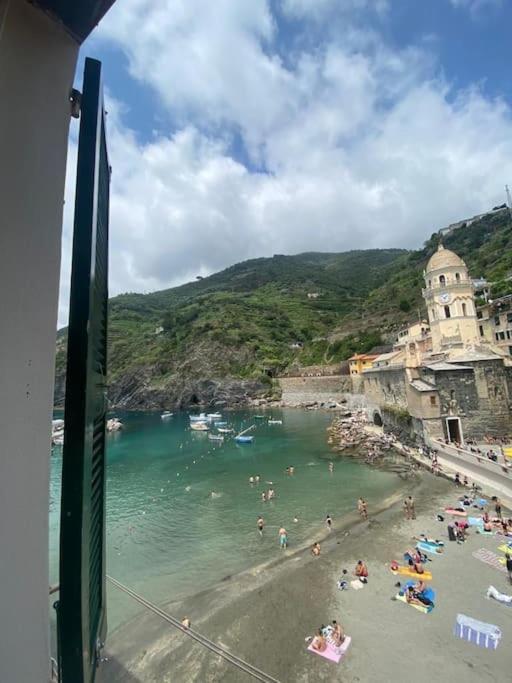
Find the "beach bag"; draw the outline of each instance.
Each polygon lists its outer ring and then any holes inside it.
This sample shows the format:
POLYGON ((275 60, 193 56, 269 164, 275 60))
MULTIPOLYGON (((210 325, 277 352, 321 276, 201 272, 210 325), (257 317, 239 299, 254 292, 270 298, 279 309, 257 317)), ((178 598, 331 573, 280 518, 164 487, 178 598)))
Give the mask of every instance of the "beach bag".
POLYGON ((457 540, 455 528, 453 527, 454 526, 448 525, 447 529, 448 533, 448 537, 450 541, 455 541, 457 540))

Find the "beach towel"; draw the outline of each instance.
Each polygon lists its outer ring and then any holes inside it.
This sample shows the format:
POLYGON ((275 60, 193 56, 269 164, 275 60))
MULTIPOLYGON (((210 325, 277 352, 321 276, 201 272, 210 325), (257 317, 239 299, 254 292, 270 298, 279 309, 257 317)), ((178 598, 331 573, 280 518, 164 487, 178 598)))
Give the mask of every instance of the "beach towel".
POLYGON ((486 506, 488 502, 486 499, 481 498, 477 500, 478 505, 482 507, 486 506))
POLYGON ((489 565, 490 566, 503 572, 507 571, 504 565, 504 559, 499 557, 496 553, 483 548, 473 552, 472 555, 474 558, 479 560, 489 565))
POLYGON ((484 622, 482 622, 462 614, 457 614, 456 621, 454 627, 454 635, 478 646, 487 649, 497 649, 501 639, 502 632, 497 626, 484 622))
POLYGON ((408 567, 404 566, 398 566, 397 570, 393 569, 390 570, 395 574, 398 574, 406 576, 410 576, 414 578, 422 579, 427 581, 432 579, 432 574, 428 571, 424 571, 423 574, 419 574, 413 570, 408 567))
POLYGON ((337 647, 329 642, 327 644, 327 648, 322 652, 317 650, 312 647, 312 643, 308 646, 307 650, 315 654, 327 659, 332 662, 339 663, 342 658, 346 653, 349 647, 351 642, 351 636, 346 636, 344 641, 340 647, 337 647))
POLYGON ((468 519, 467 520, 470 526, 479 526, 483 527, 484 521, 483 523, 483 519, 480 517, 468 517, 468 519))
POLYGON ((408 603, 406 599, 405 594, 398 593, 395 597, 395 599, 406 604, 411 607, 412 607, 421 612, 426 614, 431 612, 434 606, 432 605, 426 606, 428 605, 420 605, 416 604, 408 603))
POLYGON ((498 591, 495 587, 491 585, 488 589, 486 593, 486 598, 493 598, 499 602, 503 603, 507 606, 512 607, 512 596, 510 595, 504 594, 498 591))
POLYGON ((465 517, 467 516, 467 512, 466 511, 462 511, 451 508, 445 508, 445 512, 452 515, 465 517))
MULTIPOLYGON (((433 603, 435 603, 435 600, 436 594, 432 587, 427 587, 422 591, 422 595, 433 603)), ((411 586, 413 586, 417 583, 414 581, 407 581, 404 586, 405 590, 406 589, 411 586)))
POLYGON ((512 546, 510 546, 507 544, 503 544, 498 547, 498 549, 499 551, 505 553, 505 554, 508 553, 512 555, 512 546))
POLYGON ((364 586, 364 584, 358 579, 357 579, 350 582, 351 587, 355 590, 359 590, 363 588, 364 586))
POLYGON ((426 553, 439 555, 442 554, 442 550, 441 546, 421 541, 416 544, 416 548, 421 551, 426 553))

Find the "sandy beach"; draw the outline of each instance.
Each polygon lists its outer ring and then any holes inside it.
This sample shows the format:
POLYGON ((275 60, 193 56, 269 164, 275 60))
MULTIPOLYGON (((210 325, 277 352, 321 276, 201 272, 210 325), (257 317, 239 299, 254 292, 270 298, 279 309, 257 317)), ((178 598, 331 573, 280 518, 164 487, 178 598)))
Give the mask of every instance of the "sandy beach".
MULTIPOLYGON (((276 561, 225 580, 216 587, 178 603, 164 605, 166 610, 177 617, 189 616, 195 629, 282 682, 342 681, 346 683, 365 681, 379 682, 414 679, 416 683, 430 682, 433 677, 454 682, 501 681, 510 679, 510 644, 512 640, 512 609, 486 597, 486 590, 491 584, 504 593, 512 593, 506 574, 478 560, 471 554, 481 548, 496 552, 504 537, 479 535, 472 529, 465 544, 448 542, 446 524, 436 520, 436 513, 456 501, 458 492, 450 482, 423 473, 414 491, 418 519, 406 522, 403 517, 401 498, 378 514, 371 510, 369 522, 358 521, 356 515, 345 518, 343 528, 336 528, 322 544, 322 555, 315 559, 308 550, 290 550, 280 553, 276 543, 276 561), (403 552, 414 544, 412 537, 423 533, 446 542, 446 551, 428 564, 436 594, 435 609, 427 615, 393 599, 399 577, 390 572, 389 561, 402 559, 403 552), (323 623, 327 623, 336 618, 352 638, 350 650, 338 665, 306 651, 305 638, 323 623), (497 625, 503 632, 502 642, 496 651, 479 648, 452 635, 457 613, 497 625), (339 591, 335 583, 345 567, 351 573, 358 559, 364 559, 369 566, 370 582, 361 590, 339 591)), ((139 683, 234 682, 252 679, 201 647, 148 611, 110 634, 106 654, 110 660, 102 665, 100 681, 139 683)))

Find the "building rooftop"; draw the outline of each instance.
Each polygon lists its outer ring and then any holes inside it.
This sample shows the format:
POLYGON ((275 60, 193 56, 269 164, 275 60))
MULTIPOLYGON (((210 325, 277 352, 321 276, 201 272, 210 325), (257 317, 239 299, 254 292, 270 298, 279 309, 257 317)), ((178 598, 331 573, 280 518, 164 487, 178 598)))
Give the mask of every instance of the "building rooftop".
POLYGON ((437 387, 421 379, 415 379, 410 382, 410 384, 413 388, 421 392, 427 392, 436 391, 437 387))
POLYGON ((363 360, 373 360, 377 358, 379 354, 355 354, 347 360, 350 360, 348 361, 363 360))
POLYGON ((31 0, 32 4, 37 6, 51 17, 63 24, 66 29, 78 43, 82 43, 100 21, 105 14, 116 1, 114 0, 31 0))
POLYGON ((429 369, 435 371, 441 371, 464 370, 472 370, 472 367, 443 361, 433 363, 423 366, 429 369))

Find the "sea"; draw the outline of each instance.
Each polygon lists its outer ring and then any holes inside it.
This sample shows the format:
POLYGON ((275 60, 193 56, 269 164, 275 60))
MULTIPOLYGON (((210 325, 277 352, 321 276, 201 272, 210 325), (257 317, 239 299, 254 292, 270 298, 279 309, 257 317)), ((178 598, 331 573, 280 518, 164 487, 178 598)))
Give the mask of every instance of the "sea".
MULTIPOLYGON (((278 531, 282 525, 288 530, 290 552, 326 532, 325 517, 330 513, 335 528, 345 515, 355 509, 358 497, 362 495, 369 503, 369 507, 393 494, 401 486, 396 474, 370 468, 357 459, 346 457, 335 459, 328 445, 326 429, 334 416, 324 411, 284 409, 263 412, 264 419, 256 419, 256 411, 228 411, 222 417, 236 433, 252 425, 253 443, 237 444, 231 436, 221 444, 209 440, 206 433, 191 432, 188 413, 179 413, 164 421, 158 413, 116 411, 124 426, 122 430, 108 435, 106 521, 108 574, 156 603, 178 600, 212 586, 224 578, 268 561, 279 556, 278 531), (271 487, 275 490, 275 499, 262 503, 261 493, 271 487), (257 531, 257 519, 261 514, 265 522, 263 537, 257 531), (282 420, 282 425, 268 425, 268 417, 282 420), (260 475, 259 485, 249 484, 249 477, 260 475), (288 466, 294 466, 294 476, 285 473, 288 466), (329 461, 334 461, 334 472, 329 471, 329 461)), ((50 583, 58 583, 59 509, 62 460, 62 447, 54 447, 51 458, 50 523, 50 583)), ((108 611, 109 631, 117 627, 140 611, 140 606, 108 583, 108 611)))

